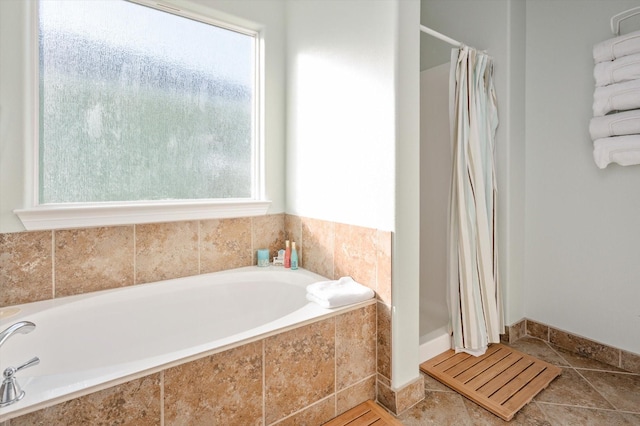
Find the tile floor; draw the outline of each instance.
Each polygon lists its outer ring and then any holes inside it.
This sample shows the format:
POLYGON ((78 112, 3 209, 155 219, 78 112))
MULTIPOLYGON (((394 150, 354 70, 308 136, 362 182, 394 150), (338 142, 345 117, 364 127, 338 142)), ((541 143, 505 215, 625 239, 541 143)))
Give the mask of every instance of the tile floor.
POLYGON ((532 337, 525 337, 510 345, 516 349, 558 366, 562 367, 562 374, 540 393, 509 422, 504 421, 446 387, 425 374, 426 399, 402 414, 399 418, 405 426, 424 425, 511 425, 562 425, 597 426, 640 425, 640 374, 633 374, 609 365, 574 354, 543 341, 532 337))

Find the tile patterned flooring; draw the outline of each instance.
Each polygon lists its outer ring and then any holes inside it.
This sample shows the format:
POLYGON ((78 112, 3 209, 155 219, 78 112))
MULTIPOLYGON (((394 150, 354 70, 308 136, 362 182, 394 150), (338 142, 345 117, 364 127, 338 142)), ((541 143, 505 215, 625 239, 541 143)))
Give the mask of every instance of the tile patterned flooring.
POLYGON ((640 374, 633 374, 612 366, 580 356, 533 337, 525 337, 509 346, 562 368, 562 375, 555 380, 516 415, 510 422, 506 422, 456 393, 429 376, 424 375, 426 396, 425 400, 406 411, 399 418, 405 426, 436 425, 440 426, 451 425, 523 425, 554 426, 558 425, 603 426, 633 425, 640 426, 640 374))

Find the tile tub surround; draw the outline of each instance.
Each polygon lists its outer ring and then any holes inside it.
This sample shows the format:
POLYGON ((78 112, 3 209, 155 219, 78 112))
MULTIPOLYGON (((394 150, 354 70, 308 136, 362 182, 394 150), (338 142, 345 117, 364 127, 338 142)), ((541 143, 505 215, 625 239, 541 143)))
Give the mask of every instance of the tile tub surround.
POLYGON ((93 424, 170 425, 223 424, 228 426, 321 424, 362 402, 375 397, 375 327, 376 303, 371 304, 227 350, 207 356, 37 411, 10 419, 9 425, 80 425, 93 424), (356 355, 350 350, 358 347, 356 355))

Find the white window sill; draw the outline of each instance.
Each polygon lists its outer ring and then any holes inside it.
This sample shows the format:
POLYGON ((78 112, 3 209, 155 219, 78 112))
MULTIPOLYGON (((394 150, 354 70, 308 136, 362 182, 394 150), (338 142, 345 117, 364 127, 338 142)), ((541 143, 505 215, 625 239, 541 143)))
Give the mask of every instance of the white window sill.
POLYGON ((156 201, 129 203, 73 204, 47 205, 18 210, 14 210, 27 230, 44 230, 137 224, 191 220, 198 220, 255 216, 266 214, 271 201, 241 200, 200 200, 196 201, 156 201))

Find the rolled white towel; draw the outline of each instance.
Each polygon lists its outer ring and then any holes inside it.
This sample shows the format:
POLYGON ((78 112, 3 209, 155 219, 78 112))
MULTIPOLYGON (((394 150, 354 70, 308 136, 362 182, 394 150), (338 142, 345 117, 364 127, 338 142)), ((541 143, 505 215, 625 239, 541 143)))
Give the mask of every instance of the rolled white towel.
POLYGON ((601 62, 595 65, 594 70, 594 78, 598 87, 637 79, 640 79, 640 54, 635 54, 633 55, 625 56, 612 61, 601 62))
POLYGON ((307 300, 314 302, 325 308, 332 308, 365 301, 374 297, 375 293, 367 287, 354 281, 351 277, 343 277, 338 280, 317 282, 307 286, 307 300))
POLYGON ((640 135, 629 135, 627 136, 621 136, 598 139, 594 143, 594 159, 598 167, 602 169, 606 168, 609 163, 616 163, 623 166, 636 165, 640 165, 640 135))
POLYGON ((594 45, 593 50, 593 56, 595 63, 614 60, 617 58, 637 53, 640 53, 640 31, 636 31, 613 38, 594 45))
POLYGON ((640 109, 636 109, 598 117, 594 117, 590 120, 589 129, 592 140, 615 136, 629 135, 636 134, 640 134, 640 109))
POLYGON ((618 110, 622 111, 640 108, 640 80, 627 81, 629 82, 613 84, 606 86, 596 88, 594 92, 593 113, 594 117, 603 116, 612 111, 618 110))

